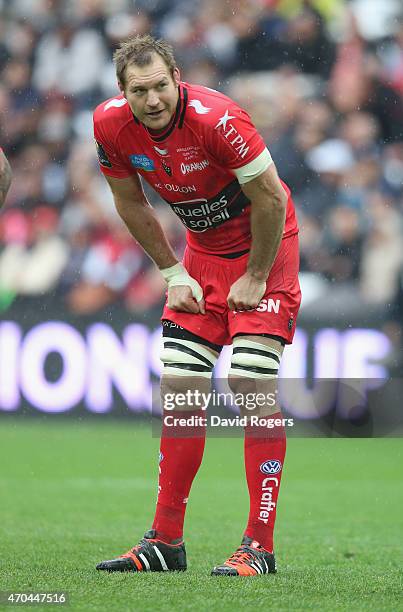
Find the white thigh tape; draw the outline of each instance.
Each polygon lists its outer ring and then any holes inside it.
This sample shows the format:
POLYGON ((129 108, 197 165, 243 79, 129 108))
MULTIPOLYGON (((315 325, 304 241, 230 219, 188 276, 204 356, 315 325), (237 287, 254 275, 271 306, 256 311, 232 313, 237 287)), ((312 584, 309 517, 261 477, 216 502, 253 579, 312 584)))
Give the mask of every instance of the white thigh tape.
POLYGON ((256 342, 244 339, 241 337, 235 337, 233 345, 233 353, 231 361, 230 375, 247 377, 251 378, 272 379, 277 378, 281 355, 276 349, 256 342))
POLYGON ((164 347, 161 354, 161 359, 164 364, 164 374, 183 376, 200 376, 210 378, 217 359, 206 347, 196 342, 175 338, 164 337, 164 347))

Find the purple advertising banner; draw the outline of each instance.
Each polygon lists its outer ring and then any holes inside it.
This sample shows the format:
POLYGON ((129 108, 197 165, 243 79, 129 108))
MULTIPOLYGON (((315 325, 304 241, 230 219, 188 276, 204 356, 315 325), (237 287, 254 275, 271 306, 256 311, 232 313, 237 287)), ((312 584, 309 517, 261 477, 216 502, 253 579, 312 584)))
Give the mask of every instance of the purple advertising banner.
MULTIPOLYGON (((132 413, 151 412, 160 373, 161 330, 156 318, 153 322, 131 322, 128 314, 125 321, 120 317, 118 326, 104 320, 86 323, 69 320, 28 321, 4 320, 0 321, 0 413, 17 413, 24 407, 43 413, 66 414, 78 408, 89 413, 111 413, 120 405, 132 413)), ((364 328, 342 330, 329 327, 311 332, 299 327, 292 346, 286 347, 280 369, 280 390, 282 403, 287 411, 297 417, 309 418, 309 400, 315 392, 308 380, 325 379, 363 379, 367 387, 374 389, 388 378, 388 372, 380 363, 391 347, 388 338, 380 330, 364 328), (294 379, 294 385, 282 385, 281 380, 294 379)), ((232 349, 225 347, 213 374, 218 382, 226 378, 232 349)))

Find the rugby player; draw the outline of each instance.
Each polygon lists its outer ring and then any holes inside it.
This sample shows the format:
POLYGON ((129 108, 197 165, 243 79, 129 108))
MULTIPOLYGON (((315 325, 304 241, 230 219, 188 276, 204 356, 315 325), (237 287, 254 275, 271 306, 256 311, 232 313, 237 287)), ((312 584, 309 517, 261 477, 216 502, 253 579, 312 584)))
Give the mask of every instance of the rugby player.
MULTIPOLYGON (((258 389, 275 390, 277 374, 284 345, 292 342, 300 301, 298 239, 298 227, 289 188, 280 180, 269 152, 246 111, 222 93, 203 86, 182 82, 170 44, 146 36, 134 36, 121 44, 113 55, 121 94, 100 104, 94 112, 94 132, 100 167, 111 188, 117 210, 130 232, 156 264, 167 283, 167 298, 162 317, 164 346, 161 356, 164 367, 161 383, 162 395, 208 390, 213 369, 223 345, 234 345, 228 384, 235 393, 258 389), (183 262, 179 261, 167 240, 155 212, 146 199, 140 181, 146 181, 172 209, 187 229, 187 244, 183 262)), ((186 569, 186 555, 183 534, 184 517, 191 486, 202 460, 205 440, 205 427, 195 427, 172 432, 164 424, 161 435, 158 498, 153 524, 138 544, 121 556, 98 564, 96 569, 110 571, 165 571, 186 569)), ((227 560, 212 570, 212 575, 247 576, 276 572, 273 545, 273 531, 286 446, 285 428, 252 427, 249 423, 245 429, 244 451, 246 475, 250 499, 250 512, 240 546, 227 560)), ((264 405, 259 408, 260 421, 282 418, 278 405, 264 405)), ((200 414, 199 407, 175 405, 175 415, 186 417, 200 414)))

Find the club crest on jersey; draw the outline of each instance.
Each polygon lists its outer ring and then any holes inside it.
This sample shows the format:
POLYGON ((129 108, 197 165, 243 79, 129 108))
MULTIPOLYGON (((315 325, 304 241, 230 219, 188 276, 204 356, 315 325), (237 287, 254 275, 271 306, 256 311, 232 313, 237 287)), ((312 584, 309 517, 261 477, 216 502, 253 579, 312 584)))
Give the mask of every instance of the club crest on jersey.
POLYGON ((161 162, 164 169, 168 176, 172 177, 172 170, 170 166, 162 159, 161 162))
POLYGON ((233 147, 237 152, 241 158, 245 158, 246 155, 249 150, 249 147, 244 139, 235 128, 232 123, 228 123, 230 119, 234 119, 237 117, 229 115, 229 110, 227 109, 222 117, 220 117, 214 129, 222 128, 223 135, 233 147))
POLYGON ((155 166, 154 161, 150 158, 143 154, 133 154, 129 156, 129 158, 131 163, 135 168, 140 169, 149 172, 155 171, 155 166))
POLYGON ((264 474, 268 474, 272 475, 276 474, 280 472, 282 468, 282 463, 278 460, 268 460, 266 461, 260 465, 260 471, 264 474))
POLYGON ((97 141, 95 141, 96 145, 97 154, 99 162, 102 166, 110 168, 112 167, 112 164, 109 159, 102 145, 102 144, 97 141))

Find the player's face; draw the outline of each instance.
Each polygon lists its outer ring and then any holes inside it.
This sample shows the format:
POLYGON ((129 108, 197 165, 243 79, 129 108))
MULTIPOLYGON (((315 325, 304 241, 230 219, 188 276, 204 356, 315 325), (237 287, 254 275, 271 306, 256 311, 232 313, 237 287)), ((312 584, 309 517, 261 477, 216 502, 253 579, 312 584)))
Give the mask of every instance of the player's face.
POLYGON ((178 86, 180 79, 179 70, 175 69, 173 77, 163 59, 156 53, 152 62, 146 66, 128 65, 125 74, 125 87, 121 88, 134 114, 143 124, 152 129, 161 130, 168 125, 176 109, 178 98, 178 86))

